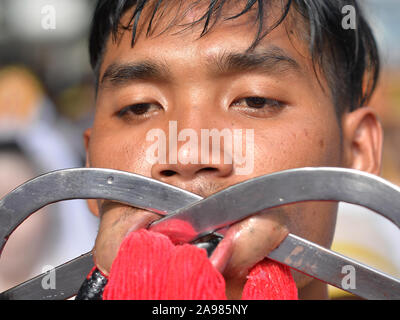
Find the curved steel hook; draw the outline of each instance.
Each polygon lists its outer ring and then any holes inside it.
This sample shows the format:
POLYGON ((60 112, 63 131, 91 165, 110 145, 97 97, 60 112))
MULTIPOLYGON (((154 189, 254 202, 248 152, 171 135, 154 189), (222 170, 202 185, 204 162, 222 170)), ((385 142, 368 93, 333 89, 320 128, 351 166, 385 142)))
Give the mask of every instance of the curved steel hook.
MULTIPOLYGON (((190 222, 197 232, 209 232, 242 219, 258 211, 295 202, 314 200, 343 201, 364 206, 380 213, 399 227, 400 189, 392 184, 378 177, 360 171, 337 168, 312 168, 292 169, 252 179, 230 187, 203 200, 199 196, 146 177, 120 171, 105 169, 84 169, 80 168, 57 171, 41 176, 26 183, 16 189, 0 201, 0 234, 3 247, 9 234, 25 219, 34 212, 47 204, 68 199, 89 199, 94 198, 114 200, 162 214, 175 211, 175 213, 159 220, 155 225, 172 218, 178 218, 190 222)), ((271 253, 269 257, 326 282, 341 288, 340 268, 345 264, 353 265, 360 276, 357 289, 346 290, 365 298, 400 299, 400 281, 294 235, 290 234, 279 247, 271 253)), ((42 275, 1 294, 0 298, 16 297, 20 292, 19 297, 27 297, 42 275)), ((59 273, 69 270, 77 270, 76 266, 84 260, 87 268, 89 253, 58 268, 59 273)), ((79 288, 70 283, 68 287, 69 293, 79 288)), ((69 295, 65 293, 51 298, 64 298, 69 295)))
POLYGON ((150 178, 135 174, 111 169, 89 168, 74 168, 70 169, 59 170, 42 175, 28 181, 15 189, 0 200, 0 253, 11 233, 26 219, 32 214, 46 205, 60 201, 75 199, 104 199, 113 200, 164 215, 180 208, 183 203, 187 205, 202 199, 200 196, 150 178))
MULTIPOLYGON (((279 206, 305 201, 341 201, 363 206, 376 212, 389 220, 400 228, 400 188, 383 179, 368 173, 350 169, 334 168, 302 168, 282 171, 254 178, 229 187, 202 200, 180 209, 173 213, 154 222, 153 227, 172 219, 177 219, 189 222, 196 232, 200 234, 226 226, 243 219, 253 213, 279 206)), ((187 237, 186 242, 193 240, 187 237)))

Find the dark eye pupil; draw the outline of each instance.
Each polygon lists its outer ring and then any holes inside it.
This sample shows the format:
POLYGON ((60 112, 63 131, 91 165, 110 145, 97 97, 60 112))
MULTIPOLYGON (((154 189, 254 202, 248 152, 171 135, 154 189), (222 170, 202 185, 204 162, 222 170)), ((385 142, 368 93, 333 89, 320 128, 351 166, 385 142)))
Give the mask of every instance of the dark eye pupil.
POLYGON ((140 115, 145 113, 149 110, 149 106, 146 104, 138 104, 140 105, 136 105, 131 107, 131 111, 135 114, 140 115))
POLYGON ((261 108, 265 106, 266 102, 267 102, 265 98, 257 97, 252 97, 250 98, 246 98, 246 102, 249 107, 256 108, 261 108))

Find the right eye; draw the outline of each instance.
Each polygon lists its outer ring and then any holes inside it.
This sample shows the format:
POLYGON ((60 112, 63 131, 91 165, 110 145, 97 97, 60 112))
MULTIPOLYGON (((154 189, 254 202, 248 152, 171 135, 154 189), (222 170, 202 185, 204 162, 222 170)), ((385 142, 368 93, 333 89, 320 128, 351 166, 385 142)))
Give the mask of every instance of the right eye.
POLYGON ((127 106, 120 110, 117 115, 121 118, 126 117, 131 117, 139 119, 147 117, 153 113, 160 111, 162 108, 161 106, 153 103, 141 103, 139 104, 135 104, 127 106))

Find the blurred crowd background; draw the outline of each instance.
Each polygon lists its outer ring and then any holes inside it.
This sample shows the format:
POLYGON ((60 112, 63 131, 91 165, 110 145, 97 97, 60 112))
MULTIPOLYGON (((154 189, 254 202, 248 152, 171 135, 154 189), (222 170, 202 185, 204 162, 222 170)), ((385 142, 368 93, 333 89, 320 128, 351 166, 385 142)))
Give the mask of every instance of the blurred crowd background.
MULTIPOLYGON (((85 154, 82 141, 82 133, 92 123, 94 102, 93 78, 89 63, 87 44, 88 31, 95 0, 0 0, 0 197, 29 179, 43 173, 58 169, 84 166, 85 154), (48 22, 47 28, 43 28, 43 17, 50 13, 55 8, 55 28, 48 22)), ((46 265, 56 266, 90 250, 93 246, 99 221, 89 213, 84 201, 75 200, 50 205, 24 222, 11 237, 3 252, 0 262, 0 292, 41 272, 46 265)), ((383 68, 379 87, 371 103, 381 118, 385 135, 382 177, 400 186, 400 0, 361 0, 381 49, 383 68)), ((400 231, 389 222, 375 214, 359 207, 341 204, 333 248, 381 270, 400 277, 400 231)), ((343 294, 332 289, 332 296, 343 294)))

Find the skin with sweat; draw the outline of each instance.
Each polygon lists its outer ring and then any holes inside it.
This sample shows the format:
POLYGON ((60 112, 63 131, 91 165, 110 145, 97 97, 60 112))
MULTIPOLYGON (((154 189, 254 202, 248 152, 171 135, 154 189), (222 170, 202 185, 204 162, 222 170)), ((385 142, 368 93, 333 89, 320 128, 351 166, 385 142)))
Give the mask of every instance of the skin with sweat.
MULTIPOLYGON (((251 15, 245 15, 237 19, 217 23, 209 33, 199 39, 201 27, 194 27, 178 33, 182 28, 178 26, 170 28, 167 32, 147 37, 140 22, 135 46, 131 48, 131 31, 123 31, 119 42, 108 40, 100 69, 100 82, 96 103, 96 112, 93 126, 85 132, 84 139, 87 151, 87 166, 117 169, 147 176, 206 197, 227 187, 251 178, 286 169, 311 166, 331 166, 350 167, 379 174, 381 142, 381 129, 374 113, 370 108, 363 108, 341 116, 341 130, 329 90, 322 74, 316 77, 306 44, 292 36, 290 22, 283 23, 262 40, 253 53, 273 57, 258 67, 228 64, 225 58, 244 54, 252 42, 255 30, 251 15), (155 142, 146 140, 146 135, 151 129, 160 128, 168 136, 169 121, 177 121, 178 132, 186 127, 195 130, 200 138, 200 129, 254 129, 254 170, 248 175, 237 175, 238 164, 215 163, 150 163, 146 158, 146 150, 155 142), (116 81, 108 77, 102 78, 111 67, 144 63, 159 66, 159 73, 128 80, 116 81), (273 60, 277 52, 287 58, 284 63, 273 60), (267 98, 260 102, 251 97, 267 98)), ((228 299, 239 299, 250 268, 266 256, 291 232, 326 247, 331 245, 336 219, 337 204, 332 202, 307 202, 261 212, 230 227, 211 259, 212 263, 224 274, 228 299)), ((102 219, 93 252, 96 264, 103 273, 108 273, 122 241, 128 231, 145 227, 160 216, 149 212, 109 201, 89 200, 89 208, 102 219)), ((301 299, 327 299, 327 289, 325 284, 297 272, 293 271, 301 299)), ((190 22, 204 12, 200 9, 191 11, 182 22, 190 22)), ((191 157, 190 150, 185 150, 185 142, 178 142, 177 146, 183 157, 191 157)), ((169 23, 167 16, 159 21, 160 30, 169 23)), ((121 20, 128 21, 126 16, 121 20)))

